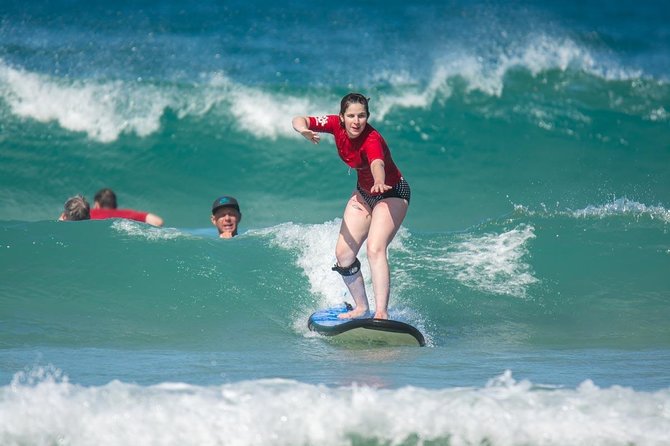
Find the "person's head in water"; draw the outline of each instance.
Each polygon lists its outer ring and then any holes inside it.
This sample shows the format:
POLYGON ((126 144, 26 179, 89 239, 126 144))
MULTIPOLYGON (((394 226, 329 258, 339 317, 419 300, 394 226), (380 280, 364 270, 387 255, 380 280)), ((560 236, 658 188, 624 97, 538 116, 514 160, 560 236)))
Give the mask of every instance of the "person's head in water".
POLYGON ((82 195, 77 195, 70 198, 65 202, 63 211, 59 219, 62 221, 71 221, 86 220, 90 219, 90 205, 82 195))
POLYGON ((96 193, 94 197, 94 208, 111 209, 117 209, 117 199, 115 194, 112 189, 107 188, 103 188, 96 193))
POLYGON ((230 196, 222 196, 213 201, 212 210, 211 222, 217 229, 221 238, 231 238, 237 235, 238 229, 238 225, 241 220, 242 216, 238 202, 236 199, 230 196))
POLYGON ((370 115, 368 103, 368 98, 358 93, 350 93, 342 98, 340 106, 340 124, 345 130, 350 139, 354 139, 361 135, 366 128, 368 119, 370 115))

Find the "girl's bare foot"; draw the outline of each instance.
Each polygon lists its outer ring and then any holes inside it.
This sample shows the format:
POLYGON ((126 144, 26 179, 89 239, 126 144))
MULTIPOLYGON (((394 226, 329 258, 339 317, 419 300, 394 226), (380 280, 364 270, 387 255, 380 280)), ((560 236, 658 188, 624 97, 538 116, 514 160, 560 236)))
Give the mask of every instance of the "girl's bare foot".
POLYGON ((389 318, 388 316, 388 312, 386 311, 376 311, 374 315, 374 319, 383 319, 385 320, 389 318))
POLYGON ((367 314, 369 309, 365 307, 359 306, 357 306, 357 307, 350 311, 345 313, 339 314, 338 317, 340 319, 352 319, 361 317, 367 314))

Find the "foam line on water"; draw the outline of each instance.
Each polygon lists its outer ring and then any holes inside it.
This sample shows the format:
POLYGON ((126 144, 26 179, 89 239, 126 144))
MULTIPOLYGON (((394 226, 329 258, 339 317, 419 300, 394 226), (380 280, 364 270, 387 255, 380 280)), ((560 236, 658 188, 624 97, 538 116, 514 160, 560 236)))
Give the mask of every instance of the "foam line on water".
POLYGON ((332 388, 281 379, 247 381, 206 387, 175 382, 167 382, 147 387, 115 381, 102 386, 86 387, 70 383, 65 375, 52 366, 18 373, 9 385, 0 388, 0 438, 3 444, 68 444, 74 446, 90 444, 92 438, 99 445, 152 444, 176 445, 195 444, 310 444, 339 445, 348 444, 355 438, 377 443, 399 444, 410 440, 448 442, 453 445, 482 444, 500 445, 523 444, 619 445, 632 444, 661 445, 666 442, 670 424, 666 408, 670 403, 670 388, 648 393, 618 386, 602 389, 588 379, 574 389, 542 386, 526 380, 516 381, 509 370, 480 387, 457 387, 437 390, 412 387, 382 389, 359 385, 332 388))
POLYGON ((466 234, 461 236, 441 249, 441 253, 437 255, 435 259, 444 271, 465 286, 489 293, 509 295, 517 297, 526 298, 528 286, 538 282, 525 258, 528 253, 528 243, 536 237, 532 226, 520 225, 513 229, 499 233, 475 234, 466 234))

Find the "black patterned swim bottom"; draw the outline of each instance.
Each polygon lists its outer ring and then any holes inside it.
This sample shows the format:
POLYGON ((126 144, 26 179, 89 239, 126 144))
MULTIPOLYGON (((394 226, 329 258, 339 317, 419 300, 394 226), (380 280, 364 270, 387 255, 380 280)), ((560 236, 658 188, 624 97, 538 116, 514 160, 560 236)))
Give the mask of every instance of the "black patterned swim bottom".
POLYGON ((400 181, 391 189, 382 194, 372 195, 368 192, 364 190, 357 183, 357 189, 367 204, 372 208, 382 200, 384 199, 393 197, 405 199, 409 205, 411 194, 410 185, 401 177, 400 181))

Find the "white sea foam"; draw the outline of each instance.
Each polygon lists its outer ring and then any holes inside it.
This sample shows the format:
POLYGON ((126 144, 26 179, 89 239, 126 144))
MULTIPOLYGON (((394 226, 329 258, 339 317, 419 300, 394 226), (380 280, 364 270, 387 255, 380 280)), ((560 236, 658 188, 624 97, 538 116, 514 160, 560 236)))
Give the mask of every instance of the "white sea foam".
POLYGON ((449 77, 448 72, 444 67, 440 67, 436 71, 429 84, 423 89, 416 86, 400 88, 394 94, 386 95, 380 99, 378 108, 375 111, 375 115, 381 120, 394 108, 426 108, 433 104, 436 99, 446 100, 451 94, 451 88, 446 81, 449 77))
POLYGON ((596 217, 601 218, 622 215, 629 215, 637 217, 646 216, 652 219, 657 219, 666 223, 670 223, 670 211, 662 206, 650 206, 625 198, 617 198, 611 202, 600 205, 589 205, 585 208, 573 211, 568 211, 569 215, 578 218, 583 218, 596 217))
POLYGON ((509 371, 492 379, 483 388, 459 387, 443 389, 427 389, 412 387, 381 389, 357 385, 333 388, 279 379, 250 381, 207 387, 178 383, 166 383, 146 387, 114 381, 102 386, 83 387, 60 377, 38 371, 16 375, 10 385, 0 388, 0 443, 9 446, 24 444, 54 444, 111 446, 133 444, 188 445, 347 445, 355 438, 378 444, 419 444, 435 441, 456 446, 478 444, 504 446, 521 444, 591 446, 632 444, 650 446, 667 444, 670 430, 670 389, 644 393, 617 386, 601 389, 588 380, 574 389, 541 387, 527 381, 515 381, 509 371))
MULTIPOLYGON (((144 82, 77 80, 56 78, 10 66, 0 59, 0 94, 15 115, 43 122, 57 122, 62 128, 76 132, 83 132, 91 139, 102 142, 116 141, 121 134, 135 134, 142 137, 155 133, 160 127, 160 121, 168 107, 181 118, 188 116, 200 116, 218 106, 232 117, 239 128, 258 137, 271 139, 295 136, 290 124, 290 117, 298 115, 318 115, 333 112, 333 105, 338 99, 330 96, 293 96, 283 93, 271 92, 234 81, 223 72, 203 75, 204 83, 190 86, 191 92, 178 91, 178 87, 159 86, 144 82)), ((383 95, 375 105, 374 115, 381 121, 394 108, 428 108, 437 101, 445 101, 451 96, 453 79, 460 79, 465 83, 467 91, 479 91, 487 95, 500 96, 504 90, 505 77, 512 69, 525 69, 536 75, 547 70, 557 69, 563 71, 573 68, 607 79, 635 79, 642 75, 639 71, 622 68, 613 62, 599 60, 586 48, 567 38, 555 38, 542 34, 531 35, 508 48, 496 49, 497 53, 483 56, 469 49, 450 48, 447 54, 433 61, 433 71, 427 82, 416 82, 414 74, 403 70, 389 70, 375 74, 374 82, 389 82, 393 91, 383 95)), ((648 114, 651 120, 665 120, 666 112, 661 106, 648 114)))
MULTIPOLYGON (((340 276, 330 269, 336 262, 335 247, 341 222, 340 218, 321 224, 310 225, 287 223, 263 230, 254 232, 260 234, 269 234, 273 236, 273 242, 282 248, 298 252, 296 263, 304 272, 309 282, 311 294, 316 297, 312 303, 302 308, 298 308, 293 318, 293 329, 307 337, 316 335, 306 329, 305 316, 318 309, 340 304, 344 301, 353 303, 353 299, 350 295, 340 276)), ((398 269, 393 269, 392 278, 392 288, 389 306, 389 316, 393 319, 409 322, 424 333, 427 345, 432 345, 432 336, 426 331, 424 318, 409 304, 403 301, 403 291, 412 285, 411 276, 398 269)), ((365 243, 358 254, 370 305, 374 310, 375 302, 369 264, 367 260, 365 243)), ((407 251, 404 242, 410 235, 406 228, 401 227, 388 250, 392 252, 407 251)))
POLYGON ((195 238, 194 236, 188 233, 182 232, 174 228, 160 228, 136 221, 124 219, 114 219, 111 228, 118 232, 137 238, 143 238, 150 241, 165 240, 170 240, 180 238, 195 238))
POLYGON ((165 109, 172 103, 171 99, 155 87, 138 87, 119 81, 106 82, 86 81, 69 81, 65 79, 57 79, 8 66, 0 59, 0 92, 14 114, 24 118, 29 118, 42 122, 56 121, 62 128, 76 132, 85 132, 89 138, 102 142, 114 141, 123 133, 134 133, 140 136, 146 136, 156 131, 160 125, 160 119, 165 109))
POLYGON ((670 115, 666 109, 662 106, 658 107, 658 108, 651 110, 646 118, 651 121, 658 122, 664 122, 668 121, 670 115))
POLYGON ((461 75, 467 82, 471 90, 479 90, 488 94, 500 96, 504 85, 504 78, 512 69, 526 69, 534 76, 549 70, 565 71, 571 69, 582 71, 609 80, 626 80, 639 78, 642 74, 639 70, 626 69, 609 60, 600 60, 588 49, 569 38, 558 38, 543 34, 531 34, 514 45, 500 49, 498 54, 488 58, 465 56, 461 58, 447 62, 447 66, 452 67, 448 72, 452 75, 461 75), (464 61, 465 68, 457 68, 464 61))
MULTIPOLYGON (((312 225, 288 223, 282 224, 260 232, 273 235, 273 243, 285 249, 298 252, 296 263, 304 272, 309 282, 312 295, 320 296, 319 306, 326 306, 341 303, 345 295, 346 289, 340 277, 332 272, 331 268, 335 261, 335 246, 341 221, 337 219, 325 223, 312 225)), ((360 255, 363 274, 369 278, 369 267, 365 258, 365 245, 360 255)))
MULTIPOLYGON (((10 66, 0 59, 0 94, 15 115, 43 122, 55 122, 66 130, 85 133, 90 139, 102 142, 113 142, 123 134, 135 134, 142 138, 160 130, 161 120, 167 109, 173 110, 179 118, 202 115, 213 110, 230 116, 238 129, 260 138, 297 137, 290 124, 290 117, 298 115, 318 115, 335 112, 333 107, 338 98, 327 95, 311 96, 293 96, 284 93, 267 91, 260 87, 253 87, 234 81, 223 72, 202 75, 202 82, 189 86, 160 86, 145 82, 78 80, 56 78, 10 66)), ((392 90, 380 97, 374 106, 375 119, 382 121, 394 109, 428 108, 437 102, 448 100, 452 93, 453 83, 457 79, 464 83, 466 91, 476 91, 493 96, 501 96, 505 86, 505 78, 511 70, 526 69, 535 76, 548 70, 579 70, 609 80, 636 79, 643 75, 639 71, 622 68, 612 61, 600 60, 585 47, 568 38, 556 38, 543 34, 533 34, 509 46, 490 50, 481 49, 479 54, 469 49, 450 48, 445 55, 433 61, 433 71, 426 82, 416 82, 416 73, 391 69, 375 74, 374 83, 387 82, 392 90)), ((655 107, 645 118, 654 121, 667 121, 667 112, 661 107, 655 107)), ((539 126, 551 129, 553 117, 534 116, 539 126)), ((580 122, 589 119, 583 116, 567 116, 580 122)), ((417 129, 426 140, 429 135, 417 129)), ((547 113, 534 109, 533 113, 547 113)))
POLYGON ((518 297, 526 297, 528 286, 539 281, 533 275, 530 265, 524 261, 524 257, 528 255, 528 242, 536 237, 532 226, 521 225, 507 232, 480 235, 468 234, 448 245, 443 253, 436 259, 450 275, 454 276, 459 282, 468 287, 490 293, 511 295, 518 297))
MULTIPOLYGON (((262 232, 274 234, 274 243, 285 249, 293 250, 298 252, 296 263, 305 273, 309 281, 312 293, 322 298, 319 304, 324 306, 341 303, 347 292, 340 276, 332 272, 331 268, 335 263, 335 247, 341 222, 340 218, 321 224, 310 225, 287 223, 276 226, 262 232)), ((371 290, 370 277, 370 271, 366 253, 366 246, 364 243, 358 256, 361 262, 361 271, 366 279, 366 286, 371 290)), ((402 240, 408 236, 408 231, 402 227, 390 246, 390 250, 400 250, 404 249, 402 240)))
POLYGON ((290 125, 290 121, 293 116, 316 115, 321 115, 332 109, 332 103, 315 103, 306 98, 266 92, 260 89, 250 87, 234 82, 223 73, 217 73, 210 77, 209 85, 214 89, 211 93, 229 104, 229 111, 235 119, 240 128, 260 137, 274 139, 280 136, 296 136, 295 132, 290 125))
MULTIPOLYGON (((389 72, 383 78, 395 87, 396 91, 383 97, 376 113, 382 119, 392 108, 425 108, 431 106, 436 99, 442 101, 449 98, 452 92, 451 83, 456 79, 463 80, 468 92, 477 91, 493 96, 502 96, 505 84, 505 77, 512 71, 518 69, 528 70, 534 77, 549 70, 565 71, 572 69, 590 74, 608 80, 627 80, 640 78, 643 74, 640 70, 622 68, 615 61, 599 59, 588 49, 568 38, 558 38, 543 34, 531 34, 512 45, 489 51, 482 49, 479 54, 471 49, 451 48, 445 51, 445 55, 435 60, 433 72, 428 83, 424 86, 417 86, 406 73, 399 77, 389 72)), ((651 113, 651 119, 656 119, 660 116, 664 116, 662 112, 651 113)))
MULTIPOLYGON (((383 120, 392 109, 426 108, 438 101, 446 101, 452 94, 452 81, 459 78, 466 84, 466 91, 478 91, 491 96, 501 96, 505 85, 505 78, 510 71, 517 69, 526 69, 534 76, 549 70, 579 70, 609 80, 636 79, 643 75, 640 71, 622 68, 614 62, 598 60, 589 50, 568 38, 554 38, 544 34, 533 34, 511 47, 498 49, 496 54, 485 57, 472 53, 471 49, 451 49, 447 55, 434 61, 433 72, 426 84, 417 82, 413 74, 403 70, 387 70, 374 74, 373 83, 385 82, 391 85, 392 92, 381 96, 374 106, 375 119, 383 120)), ((223 73, 217 73, 210 78, 210 86, 221 91, 214 93, 219 99, 230 103, 230 112, 242 129, 262 137, 273 138, 295 134, 286 120, 295 115, 318 115, 333 112, 333 105, 337 99, 328 97, 316 100, 276 93, 271 93, 234 82, 223 73)))
POLYGON ((57 122, 62 128, 75 132, 84 132, 90 139, 105 143, 117 140, 120 135, 133 133, 141 137, 155 133, 160 127, 160 120, 168 108, 173 109, 179 118, 203 115, 218 105, 233 117, 241 129, 260 137, 273 139, 279 136, 296 136, 290 125, 290 117, 295 115, 322 114, 332 109, 332 104, 318 104, 304 98, 270 93, 234 82, 223 73, 216 73, 206 78, 203 85, 191 87, 192 92, 179 94, 176 89, 161 87, 147 83, 133 83, 118 81, 73 80, 56 78, 9 66, 0 59, 0 94, 15 115, 41 122, 57 122))
POLYGON ((567 209, 568 210, 559 209, 560 203, 557 202, 553 210, 543 204, 541 210, 533 210, 526 206, 518 204, 514 204, 514 209, 516 213, 524 215, 535 216, 564 216, 578 219, 595 218, 600 219, 619 216, 631 216, 637 218, 647 217, 652 220, 657 220, 664 223, 670 223, 670 211, 661 205, 654 206, 644 204, 624 197, 622 198, 613 198, 612 201, 601 204, 595 205, 590 204, 583 208, 575 210, 567 209))

